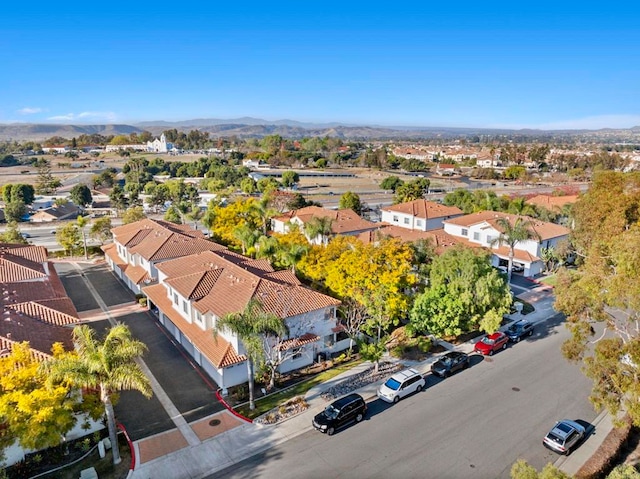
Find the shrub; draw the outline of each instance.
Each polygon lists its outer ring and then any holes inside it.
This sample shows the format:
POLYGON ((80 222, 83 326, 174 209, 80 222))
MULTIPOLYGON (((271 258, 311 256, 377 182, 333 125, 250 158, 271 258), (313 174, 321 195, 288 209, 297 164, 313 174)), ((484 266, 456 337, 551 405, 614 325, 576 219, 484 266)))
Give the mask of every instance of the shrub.
POLYGON ((417 346, 420 351, 420 352, 425 353, 429 352, 432 346, 431 338, 427 337, 421 337, 417 339, 417 346))

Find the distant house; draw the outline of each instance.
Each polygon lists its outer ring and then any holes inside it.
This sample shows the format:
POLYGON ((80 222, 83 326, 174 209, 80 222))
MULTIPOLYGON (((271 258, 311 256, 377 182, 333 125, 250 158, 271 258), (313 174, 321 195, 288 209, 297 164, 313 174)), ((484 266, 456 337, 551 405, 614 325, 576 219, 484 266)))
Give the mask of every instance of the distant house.
POLYGON ((541 257, 543 248, 556 247, 559 242, 568 238, 570 230, 563 226, 548 222, 540 221, 529 217, 491 211, 484 211, 462 216, 444 221, 444 231, 460 240, 463 240, 472 246, 479 246, 490 248, 493 255, 493 265, 498 266, 505 264, 509 258, 509 248, 505 245, 491 244, 501 235, 501 227, 497 220, 503 218, 513 224, 519 219, 530 222, 532 229, 540 238, 516 243, 514 250, 514 261, 522 265, 524 269, 524 276, 534 276, 542 272, 544 267, 541 257))
POLYGON ((76 205, 70 202, 63 205, 55 205, 38 211, 31 216, 30 221, 36 223, 57 221, 55 220, 75 219, 78 215, 82 213, 82 209, 76 205))
POLYGON ((392 225, 414 230, 425 231, 430 231, 443 228, 443 221, 463 215, 463 211, 454 206, 448 206, 438 203, 422 199, 381 208, 381 221, 392 225))
MULTIPOLYGON (((292 225, 296 225, 300 227, 303 232, 306 224, 310 222, 313 218, 329 218, 331 221, 331 236, 338 235, 355 236, 363 232, 377 229, 378 225, 362 218, 350 209, 331 210, 316 206, 311 206, 295 210, 293 210, 276 217, 272 218, 272 231, 279 233, 287 233, 292 225)), ((317 238, 307 238, 311 243, 318 244, 322 243, 322 239, 319 235, 317 238)))
POLYGON ((414 243, 420 240, 425 240, 431 242, 437 254, 443 253, 447 248, 462 243, 459 239, 447 233, 442 229, 427 231, 412 230, 397 226, 385 224, 381 224, 379 229, 362 233, 356 237, 365 244, 376 244, 382 239, 386 237, 395 238, 407 243, 414 243))
POLYGON ((555 196, 542 194, 533 197, 526 200, 526 203, 539 207, 541 207, 553 212, 561 212, 565 205, 573 204, 579 199, 578 195, 573 195, 555 196))
POLYGON ((451 176, 457 173, 457 168, 455 164, 445 163, 437 163, 435 173, 441 176, 451 176))

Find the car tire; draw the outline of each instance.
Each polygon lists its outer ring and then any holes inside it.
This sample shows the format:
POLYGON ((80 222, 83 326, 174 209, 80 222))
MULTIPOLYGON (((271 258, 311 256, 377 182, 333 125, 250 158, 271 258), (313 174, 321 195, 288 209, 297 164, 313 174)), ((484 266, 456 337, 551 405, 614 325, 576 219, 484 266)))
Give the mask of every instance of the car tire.
POLYGON ((516 336, 515 342, 518 343, 521 341, 521 337, 519 335, 517 338, 516 336))
POLYGON ((335 428, 331 427, 330 426, 327 430, 327 434, 328 436, 332 436, 335 432, 335 428))
POLYGON ((418 385, 417 389, 416 387, 416 392, 419 393, 422 391, 423 387, 422 385, 418 385))
POLYGON ((399 396, 395 396, 393 400, 394 405, 395 404, 398 403, 399 399, 400 399, 399 396))
POLYGON ((491 356, 492 356, 494 352, 492 348, 490 351, 489 349, 488 355, 491 356))
POLYGON ((504 343, 501 349, 504 350, 508 349, 507 348, 507 343, 504 343))
POLYGON ((528 336, 532 336, 533 332, 533 330, 531 330, 528 332, 528 336))
POLYGON ((362 413, 359 413, 356 417, 355 419, 356 423, 360 422, 362 421, 364 417, 362 413))
POLYGON ((469 361, 466 361, 463 366, 463 369, 467 369, 468 368, 470 364, 469 361))

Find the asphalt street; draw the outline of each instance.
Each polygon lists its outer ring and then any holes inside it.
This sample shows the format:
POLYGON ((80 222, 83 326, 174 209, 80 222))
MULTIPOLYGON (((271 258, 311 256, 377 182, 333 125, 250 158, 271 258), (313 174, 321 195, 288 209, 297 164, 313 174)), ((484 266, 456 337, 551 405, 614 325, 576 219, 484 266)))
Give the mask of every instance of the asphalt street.
POLYGON ((591 425, 597 415, 588 400, 591 384, 581 373, 577 365, 569 364, 560 354, 560 344, 569 336, 558 316, 537 327, 533 336, 490 357, 472 356, 472 367, 444 381, 427 374, 427 388, 422 392, 403 400, 396 405, 388 405, 376 399, 369 402, 369 412, 366 420, 343 430, 330 437, 313 430, 216 474, 215 478, 378 478, 508 478, 511 466, 518 458, 523 458, 538 469, 559 457, 542 446, 542 438, 558 419, 569 418, 591 425))
MULTIPOLYGON (((149 349, 142 358, 162 388, 183 417, 189 422, 206 417, 223 409, 214 394, 217 386, 197 365, 190 361, 185 351, 154 318, 152 314, 142 310, 138 313, 126 314, 115 319, 128 325, 134 337, 145 343, 149 349)), ((56 269, 68 294, 79 312, 93 310, 99 307, 86 284, 87 279, 99 294, 103 302, 109 307, 136 300, 134 296, 108 269, 106 265, 81 264, 83 277, 73 263, 56 263, 56 269)), ((117 418, 126 428, 132 440, 137 440, 175 428, 175 425, 156 397, 147 399, 138 392, 132 391, 123 391, 115 408, 117 418)), ((103 334, 111 325, 106 319, 89 323, 99 334, 103 334)))

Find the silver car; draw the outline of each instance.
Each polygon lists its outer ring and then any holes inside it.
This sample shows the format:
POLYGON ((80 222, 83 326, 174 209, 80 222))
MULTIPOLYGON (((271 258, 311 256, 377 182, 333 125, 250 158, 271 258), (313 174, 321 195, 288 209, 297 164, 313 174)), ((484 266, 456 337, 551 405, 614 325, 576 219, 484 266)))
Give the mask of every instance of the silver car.
POLYGON ((543 438, 543 445, 549 449, 560 454, 569 455, 573 447, 584 438, 586 432, 584 427, 575 421, 565 419, 557 422, 548 434, 543 438))
POLYGON ((414 369, 410 368, 394 374, 383 384, 378 388, 377 395, 380 399, 390 403, 396 403, 402 398, 412 393, 421 391, 424 387, 426 383, 422 375, 414 369))

